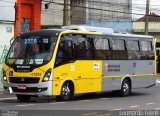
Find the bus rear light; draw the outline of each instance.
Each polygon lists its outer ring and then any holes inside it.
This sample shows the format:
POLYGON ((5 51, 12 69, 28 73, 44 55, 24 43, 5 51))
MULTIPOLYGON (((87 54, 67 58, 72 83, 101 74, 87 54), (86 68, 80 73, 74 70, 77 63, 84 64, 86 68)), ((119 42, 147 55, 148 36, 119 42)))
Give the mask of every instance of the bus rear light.
POLYGON ((46 72, 42 81, 42 82, 46 82, 50 80, 52 70, 51 72, 51 69, 48 69, 50 70, 46 70, 48 71, 46 72))

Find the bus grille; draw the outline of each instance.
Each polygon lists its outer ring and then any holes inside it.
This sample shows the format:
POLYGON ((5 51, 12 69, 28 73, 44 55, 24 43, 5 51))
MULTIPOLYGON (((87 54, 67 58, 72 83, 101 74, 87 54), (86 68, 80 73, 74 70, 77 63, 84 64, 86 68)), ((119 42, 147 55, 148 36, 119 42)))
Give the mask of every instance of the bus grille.
POLYGON ((47 90, 46 86, 45 88, 41 88, 40 87, 41 91, 39 91, 39 88, 35 87, 28 87, 24 90, 20 90, 16 87, 12 87, 13 92, 19 92, 32 93, 46 91, 47 90))
POLYGON ((38 83, 40 78, 28 77, 9 77, 9 82, 12 83, 26 83, 24 84, 31 83, 38 83))

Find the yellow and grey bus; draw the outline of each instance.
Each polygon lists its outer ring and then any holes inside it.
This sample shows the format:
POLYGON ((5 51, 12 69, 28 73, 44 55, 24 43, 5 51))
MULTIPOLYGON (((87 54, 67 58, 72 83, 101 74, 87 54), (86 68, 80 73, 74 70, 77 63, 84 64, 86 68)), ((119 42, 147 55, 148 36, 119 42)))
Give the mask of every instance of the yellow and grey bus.
POLYGON ((126 96, 130 95, 132 89, 137 88, 143 88, 150 87, 155 85, 156 67, 156 55, 155 44, 154 40, 152 36, 138 35, 131 34, 125 33, 114 33, 113 29, 105 28, 101 28, 82 26, 69 26, 61 29, 51 29, 35 31, 21 34, 15 38, 6 57, 4 66, 3 67, 3 83, 4 93, 15 94, 20 102, 27 101, 33 97, 44 96, 56 96, 57 100, 68 100, 72 99, 74 95, 79 94, 98 92, 111 91, 118 90, 122 96, 126 96))

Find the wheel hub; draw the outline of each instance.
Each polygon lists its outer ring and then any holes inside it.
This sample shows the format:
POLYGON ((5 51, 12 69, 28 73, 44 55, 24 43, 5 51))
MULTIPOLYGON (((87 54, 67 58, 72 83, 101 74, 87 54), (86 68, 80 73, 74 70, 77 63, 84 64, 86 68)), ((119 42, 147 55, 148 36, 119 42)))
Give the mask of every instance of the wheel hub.
POLYGON ((123 91, 126 92, 127 92, 129 88, 128 84, 125 83, 123 87, 123 91))

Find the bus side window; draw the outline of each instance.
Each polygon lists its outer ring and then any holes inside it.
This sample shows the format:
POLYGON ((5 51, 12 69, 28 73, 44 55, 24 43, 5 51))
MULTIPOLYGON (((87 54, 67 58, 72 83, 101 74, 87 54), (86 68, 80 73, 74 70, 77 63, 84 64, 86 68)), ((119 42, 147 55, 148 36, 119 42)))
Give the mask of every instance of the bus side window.
POLYGON ((109 41, 107 37, 103 36, 97 36, 92 40, 94 41, 95 53, 94 51, 95 55, 95 59, 103 60, 110 59, 110 55, 109 52, 110 54, 109 49, 109 41))
POLYGON ((118 37, 110 39, 111 49, 112 47, 111 54, 111 59, 114 60, 126 60, 128 58, 128 54, 126 50, 125 43, 124 39, 120 37, 118 37))
POLYGON ((93 56, 91 50, 91 42, 90 44, 88 37, 87 39, 86 35, 75 35, 73 38, 73 52, 75 53, 73 53, 75 60, 79 59, 80 60, 86 60, 91 59, 89 60, 93 59, 93 56))
POLYGON ((126 40, 126 44, 128 55, 128 60, 137 60, 141 59, 141 56, 139 46, 139 41, 137 40, 126 40))
POLYGON ((142 53, 143 60, 153 60, 154 58, 153 50, 152 46, 152 42, 151 41, 147 41, 142 40, 141 42, 140 40, 141 55, 142 53))
POLYGON ((56 65, 57 65, 68 62, 73 60, 73 59, 72 55, 73 57, 72 52, 72 41, 70 40, 63 40, 63 38, 60 42, 57 53, 56 60, 56 65))

